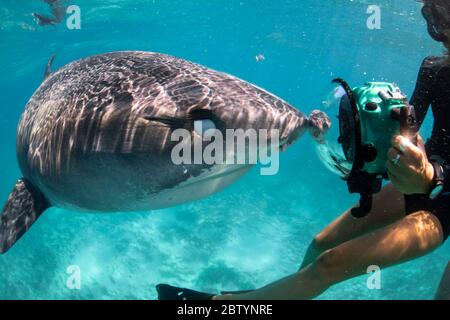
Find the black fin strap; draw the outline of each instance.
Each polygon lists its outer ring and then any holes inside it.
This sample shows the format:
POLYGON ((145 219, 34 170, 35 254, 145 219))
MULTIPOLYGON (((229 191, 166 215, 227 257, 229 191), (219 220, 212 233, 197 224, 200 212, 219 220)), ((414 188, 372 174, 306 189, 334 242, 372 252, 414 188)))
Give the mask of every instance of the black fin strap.
POLYGON ((195 291, 190 289, 175 287, 165 284, 160 284, 155 287, 158 293, 158 300, 172 300, 176 301, 189 300, 195 300, 199 301, 210 300, 216 295, 214 294, 206 293, 195 291))
POLYGON ((361 194, 361 197, 360 202, 358 207, 355 207, 351 209, 351 213, 353 217, 358 218, 363 218, 367 216, 371 210, 372 208, 373 198, 372 194, 361 194))

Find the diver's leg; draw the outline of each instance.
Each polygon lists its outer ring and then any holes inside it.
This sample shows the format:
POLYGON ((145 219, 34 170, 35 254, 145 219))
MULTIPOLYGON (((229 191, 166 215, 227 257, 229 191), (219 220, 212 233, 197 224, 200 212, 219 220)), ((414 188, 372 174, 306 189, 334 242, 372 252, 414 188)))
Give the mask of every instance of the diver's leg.
POLYGON ((263 288, 247 294, 218 296, 214 299, 241 300, 304 299, 310 299, 316 297, 333 285, 340 282, 366 273, 367 268, 372 265, 376 265, 382 268, 401 263, 424 255, 439 247, 443 240, 443 232, 439 220, 429 212, 421 211, 405 217, 395 223, 363 236, 356 238, 324 252, 311 264, 295 274, 263 288))
POLYGON ((437 292, 435 298, 435 300, 450 300, 450 262, 449 262, 444 272, 444 274, 442 278, 437 292))
POLYGON ((377 229, 388 225, 404 217, 405 213, 404 195, 395 189, 391 183, 383 188, 381 192, 374 195, 373 202, 373 206, 371 211, 365 218, 354 218, 351 214, 351 208, 340 216, 333 222, 329 225, 314 238, 306 253, 300 269, 304 268, 323 252, 328 249, 332 248, 344 242, 377 229))

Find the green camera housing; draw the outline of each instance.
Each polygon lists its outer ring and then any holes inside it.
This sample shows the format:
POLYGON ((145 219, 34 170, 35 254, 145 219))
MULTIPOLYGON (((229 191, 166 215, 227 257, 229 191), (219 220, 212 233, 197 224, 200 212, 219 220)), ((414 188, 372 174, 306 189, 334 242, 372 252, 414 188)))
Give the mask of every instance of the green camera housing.
POLYGON ((331 157, 334 168, 341 174, 342 179, 346 181, 350 193, 358 193, 361 197, 359 205, 351 210, 353 216, 359 218, 366 216, 371 210, 373 202, 373 195, 381 191, 383 179, 388 179, 387 168, 387 154, 392 145, 392 138, 400 134, 410 139, 413 144, 417 144, 417 124, 414 109, 409 103, 407 98, 396 84, 384 82, 370 82, 352 89, 343 78, 336 78, 331 82, 336 85, 331 97, 339 104, 339 135, 337 142, 343 150, 342 157, 336 157, 336 153, 331 149, 331 157))
POLYGON ((386 168, 387 154, 392 144, 392 138, 397 135, 405 134, 404 130, 405 124, 403 124, 405 116, 407 117, 411 110, 404 110, 410 108, 407 97, 403 94, 398 86, 392 83, 380 82, 368 82, 364 86, 353 89, 354 97, 359 116, 359 122, 361 133, 361 156, 362 160, 360 170, 372 174, 382 177, 386 177, 386 168))

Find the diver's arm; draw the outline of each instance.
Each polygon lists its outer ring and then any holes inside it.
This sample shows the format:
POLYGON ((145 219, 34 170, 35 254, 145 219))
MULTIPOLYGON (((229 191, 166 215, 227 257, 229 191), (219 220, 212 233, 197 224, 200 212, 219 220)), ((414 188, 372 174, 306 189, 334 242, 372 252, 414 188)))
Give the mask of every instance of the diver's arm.
POLYGON ((414 92, 410 101, 410 104, 415 108, 417 123, 419 128, 420 128, 424 120, 430 106, 431 102, 431 96, 433 80, 433 73, 430 64, 429 58, 426 58, 422 64, 419 73, 414 92))
POLYGON ((446 193, 450 193, 450 165, 446 165, 443 167, 444 171, 444 188, 443 192, 446 193))

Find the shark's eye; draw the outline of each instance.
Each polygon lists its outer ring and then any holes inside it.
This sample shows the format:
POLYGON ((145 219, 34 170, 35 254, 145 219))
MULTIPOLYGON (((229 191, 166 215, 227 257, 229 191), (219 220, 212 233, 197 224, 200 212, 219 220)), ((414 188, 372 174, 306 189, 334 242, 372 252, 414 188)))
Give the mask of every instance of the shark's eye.
POLYGON ((216 126, 212 120, 208 119, 204 119, 202 120, 195 120, 194 123, 194 131, 205 140, 210 140, 213 136, 216 129, 216 126))

